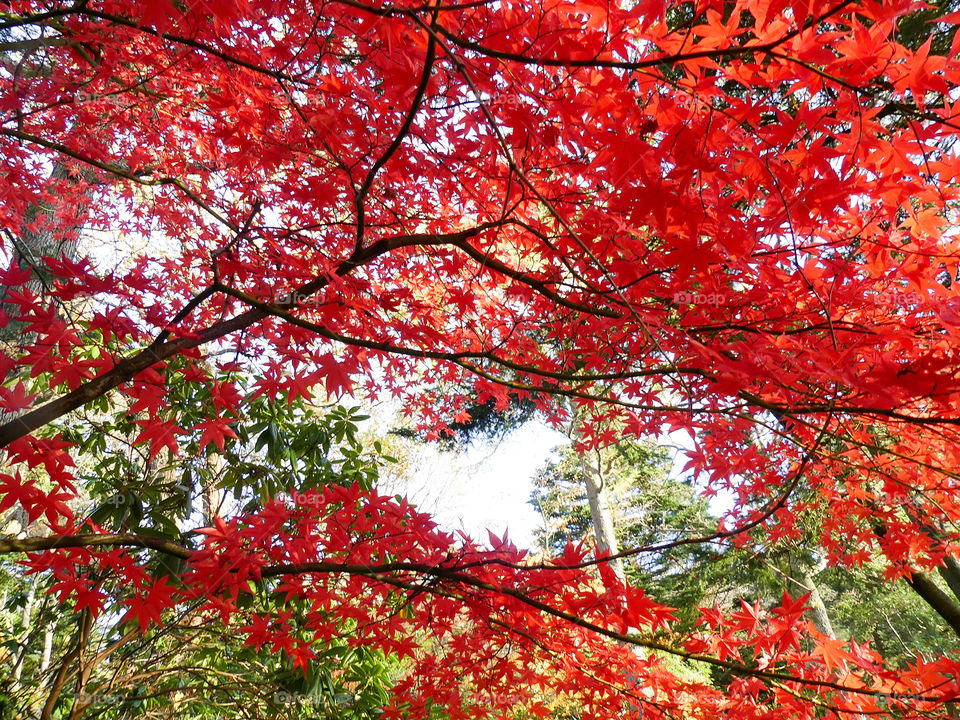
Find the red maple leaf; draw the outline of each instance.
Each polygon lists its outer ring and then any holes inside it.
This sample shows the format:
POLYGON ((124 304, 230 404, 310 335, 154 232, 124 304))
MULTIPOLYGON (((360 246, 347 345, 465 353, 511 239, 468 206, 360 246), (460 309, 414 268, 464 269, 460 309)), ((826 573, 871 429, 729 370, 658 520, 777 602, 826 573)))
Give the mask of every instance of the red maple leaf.
POLYGON ((167 577, 164 576, 155 581, 144 593, 122 600, 122 604, 127 605, 129 609, 123 618, 124 622, 136 618, 141 634, 145 632, 151 623, 162 625, 161 615, 163 611, 173 606, 176 589, 167 583, 167 577))

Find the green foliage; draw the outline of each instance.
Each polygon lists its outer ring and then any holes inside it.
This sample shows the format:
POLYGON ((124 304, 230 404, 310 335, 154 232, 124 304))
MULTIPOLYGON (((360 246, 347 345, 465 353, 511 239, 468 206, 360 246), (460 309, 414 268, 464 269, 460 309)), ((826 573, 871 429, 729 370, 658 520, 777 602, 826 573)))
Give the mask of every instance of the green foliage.
MULTIPOLYGON (((714 606, 737 610, 740 599, 768 606, 776 605, 785 591, 794 597, 808 593, 803 578, 808 577, 817 585, 838 638, 868 642, 885 657, 896 662, 914 662, 917 654, 936 658, 955 648, 955 639, 944 621, 905 583, 892 584, 883 580, 881 560, 872 560, 859 567, 822 567, 823 563, 809 552, 822 521, 814 505, 801 512, 796 525, 803 527, 802 536, 761 545, 749 539, 735 546, 727 542, 696 543, 640 552, 624 560, 627 577, 655 598, 677 608, 677 617, 687 626, 696 620, 699 606, 714 606)), ((599 459, 608 494, 616 536, 621 551, 671 545, 680 540, 709 536, 716 531, 717 521, 688 482, 670 478, 670 467, 663 450, 648 443, 623 442, 602 452, 599 459)), ((544 516, 544 525, 538 532, 537 543, 551 554, 560 554, 567 541, 592 540, 592 524, 580 455, 567 446, 537 474, 531 502, 544 516)), ((732 679, 718 671, 712 680, 723 685, 732 679)))
POLYGON ((900 43, 912 49, 916 50, 929 40, 931 44, 930 53, 941 55, 948 55, 957 29, 956 25, 950 25, 938 22, 939 19, 960 9, 960 3, 956 0, 934 0, 919 10, 907 15, 900 20, 896 39, 900 43))
POLYGON ((890 661, 904 663, 915 663, 917 654, 929 658, 944 656, 956 650, 956 637, 943 619, 918 597, 906 582, 892 584, 883 580, 880 561, 873 561, 857 569, 835 567, 824 570, 817 578, 837 634, 844 638, 854 638, 860 642, 870 642, 873 648, 890 661))
MULTIPOLYGON (((617 540, 621 550, 670 545, 683 540, 707 535, 716 529, 716 520, 709 515, 706 501, 699 497, 689 483, 670 479, 670 463, 664 450, 650 443, 623 442, 602 452, 599 458, 600 471, 605 483, 617 540)), ((570 446, 561 449, 558 459, 547 464, 535 477, 531 502, 543 515, 544 527, 538 531, 538 544, 553 554, 559 554, 568 540, 575 543, 592 536, 591 517, 584 484, 584 471, 578 453, 570 446)), ((696 567, 706 567, 717 557, 710 545, 680 544, 671 547, 637 553, 626 561, 626 570, 630 580, 647 589, 659 599, 680 609, 680 616, 692 622, 696 607, 709 593, 709 584, 691 571, 696 567)))
MULTIPOLYGON (((330 484, 373 486, 383 463, 391 462, 378 441, 363 445, 358 424, 367 418, 357 409, 337 405, 320 409, 300 400, 273 402, 260 395, 243 404, 242 414, 227 414, 230 432, 222 437, 223 447, 203 437, 202 423, 216 402, 215 388, 231 382, 240 394, 249 393, 244 379, 228 374, 188 379, 184 367, 171 366, 163 418, 191 431, 180 438, 177 456, 164 447, 152 455, 150 442, 135 443, 141 413, 90 414, 58 429, 66 440, 79 444, 77 476, 85 500, 80 515, 110 530, 157 536, 185 545, 195 544, 196 536, 181 529, 193 527, 215 509, 205 505, 220 493, 224 514, 257 509, 268 499, 290 492, 304 492, 330 484)), ((342 638, 311 646, 316 655, 305 671, 298 669, 284 648, 244 646, 240 636, 211 617, 194 615, 189 607, 145 636, 131 632, 135 624, 122 621, 125 608, 116 605, 100 614, 91 627, 90 647, 118 646, 107 664, 96 664, 83 693, 78 696, 72 683, 64 687, 54 718, 64 717, 74 703, 90 703, 86 716, 111 720, 148 715, 201 720, 226 717, 369 720, 378 716, 400 664, 393 656, 348 645, 350 620, 342 620, 342 638)), ((26 717, 42 706, 44 689, 75 641, 85 614, 60 607, 48 593, 54 579, 47 575, 26 577, 7 555, 0 570, 0 625, 0 720, 26 717), (33 581, 38 583, 27 627, 22 627, 23 610, 33 581), (50 664, 42 668, 44 631, 53 631, 50 664), (18 664, 22 667, 20 681, 11 675, 18 664)), ((251 587, 253 594, 238 596, 238 623, 255 600, 259 610, 303 614, 305 609, 275 590, 278 580, 265 580, 251 587)), ((168 575, 172 583, 182 570, 179 559, 146 550, 134 552, 153 577, 168 575)), ((106 574, 100 587, 113 598, 123 598, 127 592, 106 574)))
MULTIPOLYGON (((191 518, 196 500, 216 490, 228 492, 247 511, 262 505, 266 500, 288 491, 302 492, 334 483, 372 487, 376 482, 378 464, 386 460, 377 446, 367 451, 360 442, 357 424, 367 418, 357 409, 337 405, 322 411, 299 399, 288 402, 269 400, 262 395, 245 402, 241 416, 227 417, 229 433, 222 437, 223 449, 205 437, 202 426, 215 402, 212 382, 187 382, 182 370, 168 369, 170 389, 166 400, 172 409, 165 418, 185 429, 197 428, 179 439, 179 454, 175 456, 165 448, 151 457, 151 443, 132 444, 139 431, 137 414, 117 413, 62 427, 64 439, 79 444, 78 456, 88 458, 77 474, 90 501, 89 519, 105 528, 179 538, 178 524, 191 518)), ((223 375, 217 381, 234 383, 241 394, 248 394, 244 377, 223 375)))
MULTIPOLYGON (((495 399, 470 404, 463 408, 459 420, 449 423, 446 432, 435 439, 438 446, 447 451, 460 451, 477 441, 496 441, 501 440, 537 415, 537 404, 531 399, 526 397, 522 399, 511 396, 506 408, 498 408, 495 399)), ((425 441, 427 436, 405 428, 400 428, 392 431, 396 435, 425 441)))

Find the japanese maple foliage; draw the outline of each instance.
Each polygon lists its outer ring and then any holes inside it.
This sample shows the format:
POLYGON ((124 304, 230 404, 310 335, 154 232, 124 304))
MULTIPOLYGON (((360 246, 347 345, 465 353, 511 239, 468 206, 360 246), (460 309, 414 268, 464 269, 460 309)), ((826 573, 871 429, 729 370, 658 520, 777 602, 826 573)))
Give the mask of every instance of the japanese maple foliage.
POLYGON ((30 562, 58 577, 57 591, 94 615, 102 599, 87 568, 106 564, 140 592, 127 606, 145 631, 178 601, 208 597, 227 623, 244 582, 284 574, 284 590, 317 606, 302 629, 279 617, 246 618, 251 643, 277 643, 304 664, 324 633, 322 608, 358 622, 357 640, 414 657, 409 683, 399 688, 394 713, 426 714, 425 699, 470 715, 455 682, 503 659, 494 675, 519 688, 557 687, 599 716, 650 702, 666 713, 740 717, 834 713, 946 714, 956 683, 953 659, 943 658, 893 672, 866 646, 806 634, 793 599, 755 619, 706 613, 699 636, 649 639, 670 626, 666 611, 629 588, 554 564, 527 570, 513 550, 454 546, 417 517, 372 495, 331 496, 301 516, 278 504, 216 526, 200 553, 163 546, 191 564, 178 586, 147 580, 111 545, 142 544, 136 535, 90 535, 70 510, 77 452, 50 425, 80 409, 129 414, 140 431, 130 440, 153 460, 179 451, 183 436, 199 433, 199 450, 221 451, 256 398, 293 402, 323 388, 328 394, 386 391, 402 397, 426 429, 439 433, 472 401, 527 399, 558 421, 568 398, 591 409, 587 444, 680 429, 693 438, 687 469, 712 490, 730 489, 737 501, 718 538, 758 543, 792 537, 791 518, 808 508, 825 516, 820 552, 835 564, 885 556, 889 578, 916 581, 957 549, 960 297, 957 293, 957 60, 896 42, 898 23, 921 3, 860 1, 534 2, 118 2, 83 0, 77 3, 9 1, 2 12, 0 221, 13 263, 3 272, 5 340, 0 510, 17 506, 77 550, 50 552, 30 562), (678 680, 651 654, 641 658, 627 649, 631 643, 722 665, 739 677, 723 691, 678 680), (202 386, 212 399, 199 421, 170 398, 172 387, 202 386), (373 627, 364 620, 405 596, 411 617, 373 627), (447 628, 443 647, 410 646, 433 621, 447 628), (257 378, 248 393, 218 375, 223 368, 257 378), (416 530, 392 537, 404 517, 416 530), (28 245, 51 234, 60 244, 28 245))

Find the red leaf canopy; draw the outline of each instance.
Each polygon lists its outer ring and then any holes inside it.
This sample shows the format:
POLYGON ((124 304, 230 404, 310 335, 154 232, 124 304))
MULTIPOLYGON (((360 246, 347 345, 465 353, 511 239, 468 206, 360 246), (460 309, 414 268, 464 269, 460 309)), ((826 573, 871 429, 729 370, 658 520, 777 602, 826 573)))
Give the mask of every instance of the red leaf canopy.
MULTIPOLYGON (((31 277, 15 267, 5 272, 4 313, 23 327, 3 366, 49 382, 49 392, 35 399, 17 379, 0 393, 5 413, 26 410, 0 427, 9 465, 44 466, 59 490, 40 490, 16 472, 3 476, 8 499, 68 533, 71 521, 61 493, 72 488, 68 454, 55 439, 32 438, 50 423, 101 398, 126 397, 151 414, 139 437, 151 454, 177 450, 182 426, 164 412, 168 364, 185 363, 192 382, 205 382, 210 357, 226 358, 259 378, 255 394, 294 400, 322 385, 333 395, 358 387, 400 395, 428 429, 438 432, 472 399, 499 405, 526 398, 558 420, 571 400, 591 409, 588 443, 683 428, 695 439, 688 467, 712 488, 734 492, 736 532, 760 533, 779 510, 825 509, 822 550, 832 563, 861 563, 866 551, 885 554, 891 579, 935 567, 959 540, 957 500, 960 298, 957 293, 957 60, 927 43, 898 43, 897 27, 915 4, 866 0, 789 2, 702 0, 692 3, 326 1, 137 3, 90 0, 76 4, 11 1, 0 18, 6 53, 0 73, 0 225, 8 237, 56 235, 31 277), (81 306, 79 323, 64 320, 64 305, 81 306), (799 485, 814 491, 788 500, 799 485)), ((703 716, 763 717, 774 693, 797 713, 935 710, 954 694, 950 661, 923 664, 896 680, 877 671, 869 653, 825 643, 809 654, 791 626, 797 608, 788 597, 776 618, 720 619, 685 649, 725 663, 746 642, 791 671, 753 669, 727 699, 650 670, 645 681, 667 710, 698 703, 703 716)), ((670 622, 638 596, 610 586, 602 599, 580 597, 573 577, 568 597, 548 615, 564 627, 563 662, 579 665, 576 633, 670 622), (580 627, 569 623, 615 601, 627 609, 580 627)), ((247 398, 218 384, 216 406, 200 426, 206 443, 221 448, 247 398)), ((516 613, 510 577, 461 577, 445 578, 489 595, 516 613)), ((263 552, 228 548, 237 583, 262 571, 263 552)), ((145 626, 172 598, 157 584, 130 610, 145 626)), ((284 638, 277 618, 253 625, 258 645, 284 638)), ((61 587, 83 586, 85 604, 96 604, 96 592, 63 567, 61 587)), ((624 677, 625 650, 615 645, 610 684, 624 677)), ((349 565, 360 597, 370 574, 349 565)), ((246 537, 235 525, 220 530, 225 540, 246 537)))

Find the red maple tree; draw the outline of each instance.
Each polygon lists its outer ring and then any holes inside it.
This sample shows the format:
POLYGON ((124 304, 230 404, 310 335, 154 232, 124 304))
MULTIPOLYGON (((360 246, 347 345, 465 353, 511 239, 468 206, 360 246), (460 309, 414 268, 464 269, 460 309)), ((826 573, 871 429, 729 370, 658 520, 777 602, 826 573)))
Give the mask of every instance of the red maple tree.
POLYGON ((796 512, 815 507, 826 517, 819 549, 833 564, 856 564, 880 553, 891 581, 906 577, 960 634, 960 621, 924 582, 958 546, 960 296, 957 292, 957 89, 960 77, 950 15, 937 15, 920 43, 897 30, 923 7, 914 2, 723 0, 684 2, 332 0, 147 2, 14 0, 0 12, 0 144, 3 154, 0 219, 12 261, 3 276, 5 339, 0 510, 15 506, 48 524, 49 536, 0 543, 4 552, 31 551, 30 569, 54 573, 58 595, 95 617, 106 599, 89 567, 116 574, 139 592, 125 606, 145 630, 175 604, 194 600, 229 624, 250 581, 283 577, 282 590, 314 607, 300 622, 267 613, 241 628, 253 645, 282 649, 303 666, 331 632, 330 613, 358 622, 353 641, 413 658, 386 716, 424 718, 435 704, 457 718, 491 711, 461 694, 461 680, 503 683, 492 710, 545 714, 538 690, 573 693, 588 716, 703 717, 951 716, 960 670, 950 656, 893 669, 865 645, 820 636, 802 620, 803 603, 788 597, 771 611, 705 612, 696 634, 673 633, 670 612, 578 551, 539 566, 505 543, 490 549, 456 542, 403 503, 361 490, 329 487, 307 504, 267 503, 260 512, 217 522, 200 550, 166 539, 92 530, 71 514, 76 449, 49 428, 90 404, 131 414, 149 457, 176 451, 185 432, 221 450, 248 403, 260 397, 291 402, 322 386, 329 393, 376 391, 399 395, 430 432, 440 433, 471 403, 528 401, 558 421, 572 402, 590 410, 587 445, 681 429, 693 438, 687 471, 737 500, 717 539, 789 537, 796 512), (724 689, 681 679, 662 659, 671 654, 723 668, 736 678, 724 689), (176 586, 148 577, 126 548, 149 548, 187 562, 176 586), (174 385, 205 387, 213 398, 201 422, 188 426, 169 394, 174 385), (258 378, 246 395, 220 369, 258 378), (417 640, 424 627, 449 640, 440 650, 417 640), (390 610, 397 594, 408 598, 405 616, 390 610))

